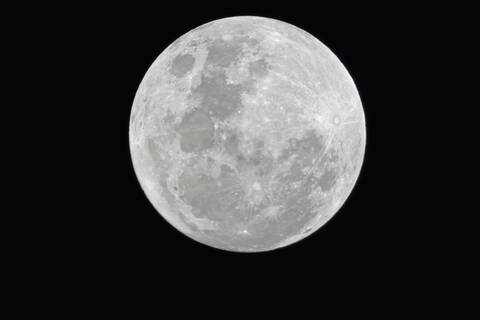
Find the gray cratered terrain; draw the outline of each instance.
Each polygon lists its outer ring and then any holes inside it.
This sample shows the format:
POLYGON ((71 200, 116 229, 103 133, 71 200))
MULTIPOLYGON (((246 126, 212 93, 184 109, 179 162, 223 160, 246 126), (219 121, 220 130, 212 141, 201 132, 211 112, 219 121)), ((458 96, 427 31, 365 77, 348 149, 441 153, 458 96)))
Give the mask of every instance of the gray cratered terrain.
POLYGON ((327 222, 340 208, 350 193, 358 177, 364 155, 366 139, 364 112, 354 82, 341 62, 325 45, 308 33, 292 25, 276 20, 258 17, 233 17, 210 22, 187 33, 170 45, 152 64, 140 85, 133 104, 130 126, 130 148, 136 175, 150 202, 167 221, 184 234, 204 244, 230 251, 267 251, 294 243, 314 232, 327 222))

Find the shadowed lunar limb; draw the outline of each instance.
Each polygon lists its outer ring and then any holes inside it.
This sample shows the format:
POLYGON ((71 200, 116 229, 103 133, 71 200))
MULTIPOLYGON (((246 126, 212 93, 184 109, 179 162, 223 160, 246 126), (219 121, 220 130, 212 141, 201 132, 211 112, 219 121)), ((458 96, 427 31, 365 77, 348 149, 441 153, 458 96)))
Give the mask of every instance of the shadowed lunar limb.
POLYGON ((273 250, 301 240, 321 227, 337 212, 350 193, 358 177, 365 150, 365 121, 361 101, 352 79, 337 57, 322 43, 301 29, 277 20, 257 17, 234 17, 214 21, 199 27, 180 37, 160 55, 147 72, 139 87, 132 108, 130 123, 130 149, 136 174, 150 202, 167 221, 190 238, 210 246, 226 250, 248 252, 273 250))

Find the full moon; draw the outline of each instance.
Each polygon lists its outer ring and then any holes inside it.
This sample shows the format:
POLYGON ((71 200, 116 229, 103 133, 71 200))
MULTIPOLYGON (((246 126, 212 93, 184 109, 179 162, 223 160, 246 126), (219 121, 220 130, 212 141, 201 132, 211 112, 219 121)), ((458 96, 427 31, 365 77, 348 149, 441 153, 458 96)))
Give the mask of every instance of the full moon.
POLYGON ((339 210, 353 189, 363 162, 366 140, 365 118, 360 98, 352 78, 338 58, 314 36, 290 24, 269 18, 241 16, 212 21, 186 33, 165 49, 151 65, 140 84, 132 106, 129 130, 130 151, 136 175, 148 199, 165 220, 185 235, 203 244, 228 251, 249 252, 269 251, 295 243, 319 229, 339 210))

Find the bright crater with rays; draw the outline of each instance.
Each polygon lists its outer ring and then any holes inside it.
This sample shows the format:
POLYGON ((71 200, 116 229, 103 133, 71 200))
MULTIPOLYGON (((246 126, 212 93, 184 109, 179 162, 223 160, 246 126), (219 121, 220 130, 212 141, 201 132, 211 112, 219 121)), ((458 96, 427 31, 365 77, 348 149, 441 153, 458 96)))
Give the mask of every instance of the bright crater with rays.
POLYGON ((160 214, 179 231, 203 244, 230 251, 266 251, 286 246, 302 239, 320 228, 338 211, 349 195, 358 177, 363 160, 366 140, 365 120, 361 102, 352 78, 336 56, 316 38, 295 26, 276 20, 257 17, 234 17, 214 21, 201 26, 182 36, 161 53, 149 69, 139 87, 132 107, 130 123, 130 150, 137 177, 149 200, 160 214))

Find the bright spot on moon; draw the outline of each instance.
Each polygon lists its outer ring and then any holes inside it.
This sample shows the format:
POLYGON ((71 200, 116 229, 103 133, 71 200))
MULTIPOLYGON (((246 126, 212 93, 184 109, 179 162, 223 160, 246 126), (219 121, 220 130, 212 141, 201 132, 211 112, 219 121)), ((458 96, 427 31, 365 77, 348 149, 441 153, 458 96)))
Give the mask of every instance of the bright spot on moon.
POLYGON ((365 119, 359 95, 352 79, 340 61, 325 45, 308 33, 292 25, 276 20, 258 17, 233 17, 210 22, 183 35, 162 52, 149 69, 139 87, 132 107, 129 132, 131 156, 137 177, 147 197, 159 213, 178 230, 193 239, 207 245, 226 250, 247 252, 272 250, 299 241, 320 228, 337 212, 349 195, 358 177, 363 160, 366 140, 365 119))

